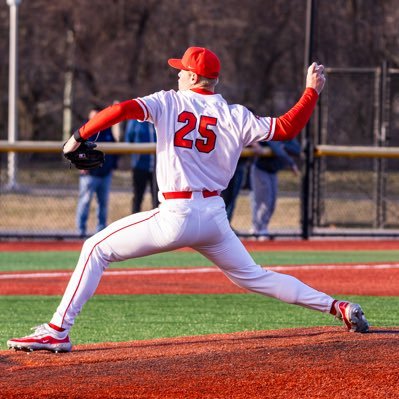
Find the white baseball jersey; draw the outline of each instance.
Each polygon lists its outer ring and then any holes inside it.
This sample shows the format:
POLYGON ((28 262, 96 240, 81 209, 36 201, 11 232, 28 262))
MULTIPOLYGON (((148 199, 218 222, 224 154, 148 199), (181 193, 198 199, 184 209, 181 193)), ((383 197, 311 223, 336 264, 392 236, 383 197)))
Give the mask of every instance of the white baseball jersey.
POLYGON ((239 158, 243 148, 256 141, 273 139, 275 120, 269 117, 257 117, 245 107, 241 105, 229 105, 220 94, 206 95, 197 93, 191 90, 177 91, 169 91, 161 91, 139 99, 144 111, 146 119, 154 123, 157 133, 157 173, 158 185, 161 192, 188 191, 221 191, 226 188, 235 170, 239 158))

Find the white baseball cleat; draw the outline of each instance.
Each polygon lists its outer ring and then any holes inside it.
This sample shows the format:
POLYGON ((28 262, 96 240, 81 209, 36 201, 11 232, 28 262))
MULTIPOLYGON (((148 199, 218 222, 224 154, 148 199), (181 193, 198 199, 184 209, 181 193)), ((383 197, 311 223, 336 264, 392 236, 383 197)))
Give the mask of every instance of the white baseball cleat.
POLYGON ((48 350, 56 353, 61 352, 70 352, 72 348, 72 345, 69 338, 68 331, 60 332, 56 331, 47 324, 43 324, 32 328, 32 330, 36 330, 32 334, 21 338, 14 338, 7 341, 8 349, 12 349, 30 352, 37 350, 48 350))
POLYGON ((338 319, 342 320, 350 332, 365 333, 369 331, 369 324, 367 320, 364 315, 364 313, 360 305, 348 302, 343 301, 339 301, 337 307, 339 311, 336 316, 338 319))

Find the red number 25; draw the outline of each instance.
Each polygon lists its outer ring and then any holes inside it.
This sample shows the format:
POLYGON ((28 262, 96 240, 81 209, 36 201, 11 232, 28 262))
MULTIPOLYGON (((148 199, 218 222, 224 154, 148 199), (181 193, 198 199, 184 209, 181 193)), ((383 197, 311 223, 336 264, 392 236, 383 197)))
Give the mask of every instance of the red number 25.
MULTIPOLYGON (((195 141, 195 146, 199 152, 210 153, 215 148, 216 140, 216 133, 209 127, 217 125, 217 118, 201 115, 199 122, 198 131, 202 138, 197 138, 195 141)), ((178 121, 186 124, 176 132, 174 138, 174 145, 178 147, 188 148, 193 149, 193 140, 185 138, 189 133, 197 128, 197 118, 192 112, 183 111, 178 117, 178 121)))

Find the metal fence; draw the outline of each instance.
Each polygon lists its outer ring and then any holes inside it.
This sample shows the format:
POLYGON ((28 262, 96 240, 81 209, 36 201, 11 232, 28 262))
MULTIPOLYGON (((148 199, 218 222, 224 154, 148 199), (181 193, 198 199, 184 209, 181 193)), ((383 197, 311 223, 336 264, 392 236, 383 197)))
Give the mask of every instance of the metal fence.
MULTIPOLYGON (((7 165, 8 152, 3 149, 0 153, 0 211, 2 216, 0 220, 0 238, 18 237, 23 238, 37 237, 46 238, 78 238, 78 233, 75 223, 79 174, 75 167, 71 169, 60 153, 61 142, 50 145, 43 143, 29 143, 22 152, 24 143, 20 143, 17 155, 17 173, 14 181, 10 182, 7 165), (44 152, 46 147, 49 153, 44 152), (25 149, 31 148, 30 152, 25 149)), ((289 172, 283 171, 280 178, 280 192, 277 209, 271 225, 272 235, 289 236, 300 236, 300 179, 289 172)), ((132 197, 132 172, 130 168, 130 156, 127 152, 135 152, 135 145, 123 144, 115 148, 113 152, 120 152, 119 166, 113 175, 108 222, 115 221, 131 213, 132 197)), ((231 226, 241 235, 251 235, 251 189, 248 174, 238 198, 231 226)), ((89 235, 95 231, 95 215, 96 202, 93 198, 88 225, 89 235)), ((143 210, 151 210, 151 199, 149 191, 144 197, 143 210)), ((248 161, 247 175, 252 162, 248 161)))
POLYGON ((313 233, 333 234, 337 233, 375 235, 396 235, 399 228, 399 178, 398 174, 399 160, 389 156, 389 150, 398 145, 399 89, 399 71, 384 64, 377 68, 327 68, 328 80, 320 102, 319 117, 315 138, 316 145, 355 146, 369 146, 381 150, 378 157, 371 153, 366 156, 358 157, 335 154, 335 157, 321 157, 315 159, 312 189, 312 221, 313 233))

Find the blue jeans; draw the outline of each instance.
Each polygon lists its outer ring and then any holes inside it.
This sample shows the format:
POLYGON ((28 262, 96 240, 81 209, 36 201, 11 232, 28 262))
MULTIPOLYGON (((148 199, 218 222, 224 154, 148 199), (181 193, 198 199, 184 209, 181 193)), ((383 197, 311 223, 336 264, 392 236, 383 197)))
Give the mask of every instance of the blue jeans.
POLYGON ((80 236, 86 236, 86 227, 89 214, 90 206, 93 195, 96 194, 97 200, 97 225, 96 232, 100 231, 106 227, 106 225, 108 210, 109 195, 111 186, 112 176, 112 172, 109 175, 103 176, 80 175, 79 180, 79 192, 76 217, 76 223, 80 236))
POLYGON ((278 188, 278 178, 277 173, 271 173, 262 170, 253 165, 252 165, 250 173, 252 190, 252 218, 253 232, 259 234, 268 234, 268 226, 276 207, 278 188))

